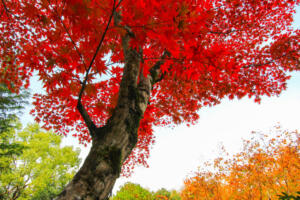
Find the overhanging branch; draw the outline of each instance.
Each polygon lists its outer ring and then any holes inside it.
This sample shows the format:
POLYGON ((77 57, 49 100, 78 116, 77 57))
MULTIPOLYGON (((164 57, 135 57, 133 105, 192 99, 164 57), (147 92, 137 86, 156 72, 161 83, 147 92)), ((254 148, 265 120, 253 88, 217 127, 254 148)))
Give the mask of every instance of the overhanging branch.
POLYGON ((88 113, 85 109, 83 105, 82 106, 81 101, 78 101, 77 106, 77 108, 84 120, 89 130, 90 134, 92 138, 94 137, 96 128, 97 128, 96 126, 91 119, 88 113))
MULTIPOLYGON (((17 18, 18 18, 13 12, 9 10, 5 2, 5 0, 1 0, 5 11, 7 15, 7 16, 11 15, 17 18)), ((2 12, 1 15, 2 17, 2 12)))
POLYGON ((171 53, 168 51, 166 49, 161 57, 154 65, 150 70, 150 74, 152 78, 152 85, 153 85, 158 82, 162 80, 164 75, 161 71, 160 69, 161 65, 163 65, 165 62, 166 58, 171 56, 171 53))
POLYGON ((248 68, 259 67, 271 64, 275 62, 275 60, 273 60, 268 62, 262 63, 256 63, 255 65, 255 63, 243 66, 240 68, 248 68))
POLYGON ((78 98, 77 107, 77 108, 84 120, 89 130, 92 137, 92 139, 95 134, 95 129, 97 128, 96 126, 91 119, 88 113, 85 109, 81 102, 82 97, 85 87, 87 83, 90 71, 98 53, 103 43, 104 39, 109 27, 115 12, 119 5, 121 4, 122 0, 120 0, 118 4, 116 6, 116 0, 114 0, 113 5, 112 11, 110 17, 108 21, 105 29, 101 37, 100 41, 98 45, 91 61, 86 71, 85 77, 80 90, 78 98))
MULTIPOLYGON (((84 80, 81 89, 79 93, 78 102, 80 102, 87 82, 89 73, 97 55, 103 43, 104 39, 109 27, 113 17, 116 9, 117 9, 116 5, 116 0, 114 0, 113 5, 112 12, 110 16, 109 20, 103 33, 100 41, 98 45, 91 61, 86 71, 85 79, 84 80)), ((122 1, 123 0, 119 0, 121 1, 117 4, 118 7, 122 1)))
POLYGON ((5 10, 7 14, 11 12, 9 11, 4 0, 2 0, 2 2, 4 9, 5 10))

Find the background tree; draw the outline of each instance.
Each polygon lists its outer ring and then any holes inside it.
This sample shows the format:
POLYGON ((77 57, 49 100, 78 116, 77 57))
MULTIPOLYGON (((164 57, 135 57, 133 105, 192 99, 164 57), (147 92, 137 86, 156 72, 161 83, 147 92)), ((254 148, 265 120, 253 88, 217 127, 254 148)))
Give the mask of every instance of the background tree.
POLYGON ((18 0, 10 1, 2 0, 0 27, 0 56, 1 60, 0 79, 16 92, 21 85, 28 86, 30 77, 35 70, 43 84, 46 94, 35 94, 35 115, 37 120, 42 120, 47 128, 54 128, 58 133, 66 134, 73 130, 82 143, 92 141, 91 150, 81 169, 61 194, 59 199, 106 199, 122 170, 126 176, 137 163, 147 166, 146 160, 149 156, 149 147, 154 141, 152 127, 183 123, 194 124, 199 117, 197 112, 201 107, 217 105, 223 97, 236 98, 253 97, 258 103, 262 95, 277 95, 286 88, 286 82, 289 78, 288 72, 299 70, 299 30, 292 30, 291 25, 298 0, 276 0, 272 1, 258 0, 164 0, 92 0, 88 1, 70 0, 18 0))
MULTIPOLYGON (((8 135, 9 139, 8 142, 19 144, 24 147, 22 154, 11 156, 9 160, 5 156, 5 160, 9 165, 10 170, 4 170, 0 175, 0 196, 5 200, 24 199, 49 200, 54 198, 72 178, 80 163, 79 154, 79 150, 74 151, 71 147, 60 147, 61 141, 61 137, 51 132, 46 132, 40 129, 40 127, 36 124, 27 126, 24 130, 20 131, 11 128, 8 135)), ((4 158, 0 157, 0 162, 2 162, 4 158)))
POLYGON ((278 127, 270 134, 264 134, 257 132, 253 132, 253 137, 249 140, 245 140, 243 150, 229 158, 217 158, 209 165, 211 170, 201 171, 197 172, 195 176, 186 180, 184 189, 181 194, 183 199, 196 199, 203 200, 214 199, 219 200, 224 199, 238 199, 261 200, 278 199, 278 195, 285 194, 280 198, 296 197, 299 191, 299 168, 300 164, 299 147, 299 141, 300 135, 298 131, 286 131, 278 127))
POLYGON ((7 165, 9 163, 4 161, 6 156, 7 159, 12 156, 21 154, 23 147, 19 144, 9 141, 11 129, 17 129, 20 125, 17 120, 17 115, 20 115, 24 106, 28 103, 27 100, 29 97, 29 93, 25 90, 21 90, 21 94, 14 94, 7 88, 5 84, 0 84, 0 155, 1 159, 0 166, 0 172, 5 169, 5 171, 9 169, 7 165))
POLYGON ((116 194, 112 198, 111 196, 111 200, 180 200, 180 194, 176 191, 175 190, 169 191, 163 188, 155 192, 153 192, 140 186, 139 184, 136 184, 128 182, 129 183, 124 184, 116 194))
POLYGON ((111 200, 134 200, 138 199, 143 200, 152 200, 152 193, 148 190, 142 187, 138 184, 130 183, 125 183, 120 189, 115 196, 112 197, 111 200))
MULTIPOLYGON (((14 122, 16 122, 17 118, 17 116, 21 114, 24 107, 24 106, 29 103, 27 101, 29 97, 29 93, 25 90, 21 90, 21 93, 17 94, 13 93, 9 90, 5 84, 1 83, 0 84, 0 133, 2 133, 9 130, 9 128, 15 128, 14 126, 14 122)), ((0 147, 3 148, 3 146, 0 147)), ((5 144, 0 144, 3 145, 5 144)))
POLYGON ((169 191, 163 188, 159 190, 154 193, 153 194, 153 200, 161 200, 159 199, 164 200, 181 200, 180 194, 175 190, 169 191))

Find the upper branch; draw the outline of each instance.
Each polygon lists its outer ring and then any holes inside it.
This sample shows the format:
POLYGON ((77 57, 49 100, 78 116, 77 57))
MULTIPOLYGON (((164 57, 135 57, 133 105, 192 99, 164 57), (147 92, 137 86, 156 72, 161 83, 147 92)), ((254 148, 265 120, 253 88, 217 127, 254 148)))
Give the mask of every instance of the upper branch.
POLYGON ((97 55, 102 45, 107 32, 110 25, 115 12, 115 11, 118 7, 122 1, 123 0, 120 0, 118 4, 116 6, 116 0, 114 0, 113 5, 112 11, 110 17, 108 21, 105 29, 101 37, 100 41, 98 45, 91 61, 86 71, 86 73, 84 81, 82 83, 81 89, 79 93, 77 105, 77 108, 84 120, 89 130, 92 137, 92 139, 95 134, 96 126, 93 122, 88 113, 85 109, 81 102, 82 97, 85 87, 87 83, 90 71, 97 55))
POLYGON ((78 101, 77 106, 77 108, 84 120, 89 130, 90 134, 92 138, 94 137, 95 133, 97 127, 96 126, 93 122, 88 113, 82 104, 81 101, 78 101))
POLYGON ((243 66, 240 68, 248 68, 259 67, 271 64, 275 62, 275 60, 273 60, 263 63, 256 63, 255 65, 255 63, 243 66))
POLYGON ((281 55, 276 58, 275 59, 260 63, 254 63, 240 67, 243 68, 248 68, 259 67, 272 64, 273 63, 274 63, 282 58, 283 58, 287 56, 285 53, 281 55))
MULTIPOLYGON (((103 33, 100 41, 98 45, 91 61, 86 71, 85 79, 84 80, 82 84, 81 91, 80 89, 79 95, 78 102, 80 102, 87 82, 89 73, 96 57, 103 43, 104 39, 109 27, 115 12, 115 10, 118 8, 114 5, 116 4, 116 0, 114 0, 113 5, 112 11, 108 22, 105 29, 103 33)), ((121 1, 118 4, 119 7, 121 1)))
MULTIPOLYGON (((18 17, 10 10, 8 8, 5 2, 5 0, 1 0, 5 11, 7 15, 7 16, 11 15, 16 18, 18 19, 18 17)), ((1 14, 2 16, 2 13, 1 14)))
POLYGON ((166 58, 171 56, 170 52, 166 50, 165 50, 162 56, 161 57, 154 65, 150 70, 150 72, 152 79, 152 85, 153 85, 158 82, 162 80, 164 75, 161 71, 160 69, 161 65, 162 65, 166 62, 165 61, 166 58))
POLYGON ((4 9, 6 12, 6 13, 10 13, 10 11, 8 9, 4 0, 2 0, 2 2, 4 9))

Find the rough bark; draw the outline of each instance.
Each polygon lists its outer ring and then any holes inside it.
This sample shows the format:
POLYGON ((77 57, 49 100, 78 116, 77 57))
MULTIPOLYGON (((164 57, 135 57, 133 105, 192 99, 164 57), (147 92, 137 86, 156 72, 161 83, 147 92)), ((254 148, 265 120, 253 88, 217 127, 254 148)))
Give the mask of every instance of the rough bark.
POLYGON ((137 133, 140 121, 147 107, 153 84, 160 78, 159 73, 159 66, 164 62, 160 61, 152 68, 156 73, 151 73, 146 77, 139 73, 142 54, 129 47, 129 41, 131 36, 128 32, 123 38, 123 46, 125 58, 125 63, 123 77, 120 86, 118 101, 113 113, 105 126, 99 128, 94 125, 80 101, 78 103, 78 109, 84 119, 92 137, 92 147, 84 163, 71 182, 67 185, 63 191, 55 200, 101 200, 108 199, 116 180, 119 177, 122 164, 130 154, 137 142, 138 137, 137 133))

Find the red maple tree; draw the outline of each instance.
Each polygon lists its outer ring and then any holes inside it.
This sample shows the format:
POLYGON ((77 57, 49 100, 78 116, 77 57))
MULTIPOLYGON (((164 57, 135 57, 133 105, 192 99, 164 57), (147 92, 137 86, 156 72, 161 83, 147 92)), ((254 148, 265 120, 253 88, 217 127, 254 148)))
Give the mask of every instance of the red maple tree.
POLYGON ((47 94, 36 94, 33 113, 38 121, 44 122, 45 128, 52 128, 61 134, 73 133, 83 143, 92 141, 92 148, 82 168, 58 199, 73 199, 77 196, 83 199, 105 199, 108 195, 122 169, 123 174, 128 174, 137 163, 147 165, 146 160, 149 155, 149 147, 154 141, 152 127, 183 123, 194 124, 199 117, 197 112, 201 107, 217 105, 223 97, 241 98, 247 95, 259 102, 262 95, 277 95, 286 88, 287 72, 299 70, 299 30, 292 30, 291 25, 298 0, 132 0, 1 0, 0 17, 0 81, 5 83, 13 91, 18 92, 21 86, 28 87, 30 78, 35 72, 42 82, 47 94))

